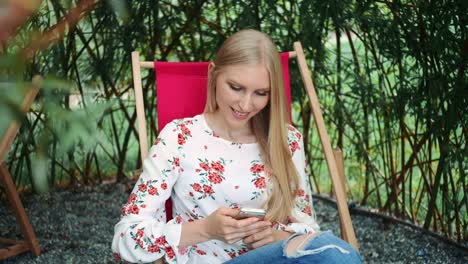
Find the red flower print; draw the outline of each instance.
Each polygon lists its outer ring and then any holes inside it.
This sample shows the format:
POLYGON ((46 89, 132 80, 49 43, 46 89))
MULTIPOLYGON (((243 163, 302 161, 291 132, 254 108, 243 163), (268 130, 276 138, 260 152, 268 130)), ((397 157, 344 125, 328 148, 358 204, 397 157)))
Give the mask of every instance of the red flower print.
POLYGON ((254 164, 250 169, 251 172, 254 173, 259 173, 263 171, 264 171, 264 165, 258 164, 254 164))
POLYGON ((135 201, 137 197, 135 193, 133 193, 129 196, 128 203, 130 204, 134 202, 135 202, 135 201))
POLYGON ((206 158, 198 158, 199 164, 199 169, 195 170, 200 178, 198 181, 199 185, 192 184, 192 188, 200 194, 195 195, 199 200, 207 198, 208 196, 213 199, 216 199, 211 195, 215 192, 213 189, 213 185, 222 183, 225 179, 223 174, 225 171, 225 166, 226 162, 222 157, 218 161, 214 160, 209 160, 206 158), (200 187, 203 190, 199 190, 200 187))
POLYGON ((144 233, 142 229, 138 229, 137 231, 137 235, 140 239, 144 234, 144 233))
POLYGON ((213 184, 218 184, 222 182, 222 178, 218 175, 220 174, 214 173, 210 173, 208 177, 210 182, 215 183, 213 184))
POLYGON ((160 245, 164 245, 166 242, 165 236, 160 236, 162 237, 159 237, 155 240, 156 244, 160 245))
POLYGON ((174 160, 173 161, 175 166, 178 167, 180 166, 180 162, 179 158, 174 158, 174 160))
POLYGON ((197 249, 199 250, 195 251, 200 255, 206 255, 206 252, 202 250, 197 249))
POLYGON ((148 252, 153 253, 158 252, 160 251, 160 247, 156 245, 152 244, 154 245, 150 245, 148 248, 148 252))
POLYGON ((115 252, 114 251, 113 256, 117 261, 121 261, 121 257, 120 257, 119 253, 115 252))
POLYGON ((301 134, 298 132, 296 132, 296 136, 299 141, 301 138, 301 134))
POLYGON ((306 206, 302 211, 303 212, 310 216, 312 215, 311 209, 310 206, 306 206))
POLYGON ((191 136, 191 132, 183 123, 180 127, 183 133, 184 134, 190 136, 191 136))
POLYGON ((223 173, 224 171, 224 167, 218 160, 217 162, 213 162, 211 163, 211 167, 215 170, 220 173, 223 173))
POLYGON ((208 171, 210 168, 208 164, 204 163, 200 163, 199 165, 203 170, 208 171))
POLYGON ((234 253, 230 252, 228 254, 231 258, 235 258, 236 256, 234 253))
POLYGON ((159 138, 157 138, 154 143, 154 145, 156 145, 162 140, 159 138))
POLYGON ((157 188, 153 186, 148 190, 148 192, 151 196, 152 195, 158 194, 157 188))
POLYGON ((293 141, 292 143, 291 141, 290 149, 293 154, 296 150, 300 149, 299 148, 299 145, 297 141, 293 141))
POLYGON ((298 189, 297 191, 297 195, 301 197, 305 195, 305 191, 302 189, 298 189))
POLYGON ((133 214, 139 214, 139 209, 137 205, 132 205, 132 207, 131 205, 129 209, 128 207, 128 213, 133 214))
POLYGON ((201 191, 202 188, 200 184, 196 183, 195 182, 192 186, 192 189, 193 187, 194 191, 198 192, 202 192, 201 191))
POLYGON ((166 255, 167 255, 169 259, 171 259, 175 257, 175 254, 172 248, 173 247, 168 247, 170 246, 166 247, 165 246, 166 255))
POLYGON ((188 252, 188 248, 179 248, 179 254, 184 255, 188 252))
POLYGON ((143 183, 139 185, 138 188, 139 191, 144 192, 148 189, 147 188, 146 184, 143 184, 143 183))
POLYGON ((248 252, 246 248, 242 248, 242 249, 238 251, 238 255, 240 255, 248 252))
POLYGON ((308 203, 310 200, 310 196, 308 194, 305 196, 305 199, 308 203))
POLYGON ((255 183, 256 188, 262 189, 265 188, 266 184, 265 179, 265 177, 260 177, 255 181, 254 185, 255 183))
POLYGON ((175 219, 177 224, 180 224, 182 222, 182 218, 181 215, 178 215, 175 219))
POLYGON ((185 139, 182 134, 179 133, 178 136, 178 144, 181 145, 185 144, 185 139))
POLYGON ((125 216, 127 212, 126 211, 126 207, 124 206, 122 206, 121 209, 122 216, 125 216))
POLYGON ((195 195, 191 192, 189 192, 189 195, 192 197, 195 195))
POLYGON ((205 185, 203 186, 203 190, 206 194, 210 194, 214 193, 214 192, 211 186, 207 185, 205 185))
POLYGON ((165 190, 167 189, 167 184, 166 183, 162 183, 161 186, 162 189, 165 190))
POLYGON ((144 245, 142 240, 137 240, 137 243, 140 248, 144 249, 144 245))

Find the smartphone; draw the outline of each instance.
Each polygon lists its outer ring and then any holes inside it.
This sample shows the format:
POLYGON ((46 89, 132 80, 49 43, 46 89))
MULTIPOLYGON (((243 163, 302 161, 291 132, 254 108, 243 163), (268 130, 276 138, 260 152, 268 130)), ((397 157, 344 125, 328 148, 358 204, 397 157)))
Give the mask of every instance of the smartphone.
POLYGON ((262 209, 248 208, 242 207, 244 208, 240 208, 240 211, 236 219, 242 219, 250 217, 256 217, 260 219, 261 220, 263 220, 266 214, 266 211, 262 209))

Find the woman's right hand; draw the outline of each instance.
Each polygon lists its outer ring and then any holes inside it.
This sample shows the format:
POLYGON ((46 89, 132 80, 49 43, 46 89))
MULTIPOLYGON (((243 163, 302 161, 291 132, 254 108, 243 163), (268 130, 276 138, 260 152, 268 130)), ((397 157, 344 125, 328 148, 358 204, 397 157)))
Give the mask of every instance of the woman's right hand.
POLYGON ((272 224, 268 221, 262 221, 255 217, 252 217, 238 220, 234 218, 239 214, 239 209, 234 209, 223 207, 221 207, 204 219, 204 230, 210 240, 213 239, 220 240, 230 244, 236 243, 246 237, 263 230, 272 224))

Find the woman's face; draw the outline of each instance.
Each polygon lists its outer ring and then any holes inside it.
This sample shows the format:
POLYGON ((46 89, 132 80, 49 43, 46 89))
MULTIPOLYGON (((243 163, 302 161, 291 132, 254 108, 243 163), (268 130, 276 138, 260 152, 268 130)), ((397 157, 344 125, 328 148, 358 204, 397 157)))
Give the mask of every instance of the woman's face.
POLYGON ((228 128, 242 128, 249 125, 249 120, 258 113, 268 104, 270 97, 270 83, 269 74, 265 66, 261 64, 255 65, 235 65, 224 68, 218 75, 216 82, 216 100, 218 107, 217 112, 223 119, 228 128))

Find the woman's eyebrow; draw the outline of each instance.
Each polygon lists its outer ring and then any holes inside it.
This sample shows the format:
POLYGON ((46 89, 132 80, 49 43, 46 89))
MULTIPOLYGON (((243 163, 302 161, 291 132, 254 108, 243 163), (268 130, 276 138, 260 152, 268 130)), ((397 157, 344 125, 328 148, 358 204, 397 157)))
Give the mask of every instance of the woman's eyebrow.
POLYGON ((227 81, 229 83, 240 87, 245 88, 245 86, 234 80, 232 78, 228 78, 227 81))
MULTIPOLYGON (((227 81, 228 83, 232 84, 241 88, 246 88, 246 86, 241 84, 238 82, 230 78, 228 78, 227 81)), ((259 91, 259 90, 267 92, 268 91, 270 91, 270 87, 265 87, 267 88, 260 88, 255 90, 258 91, 259 91)))

